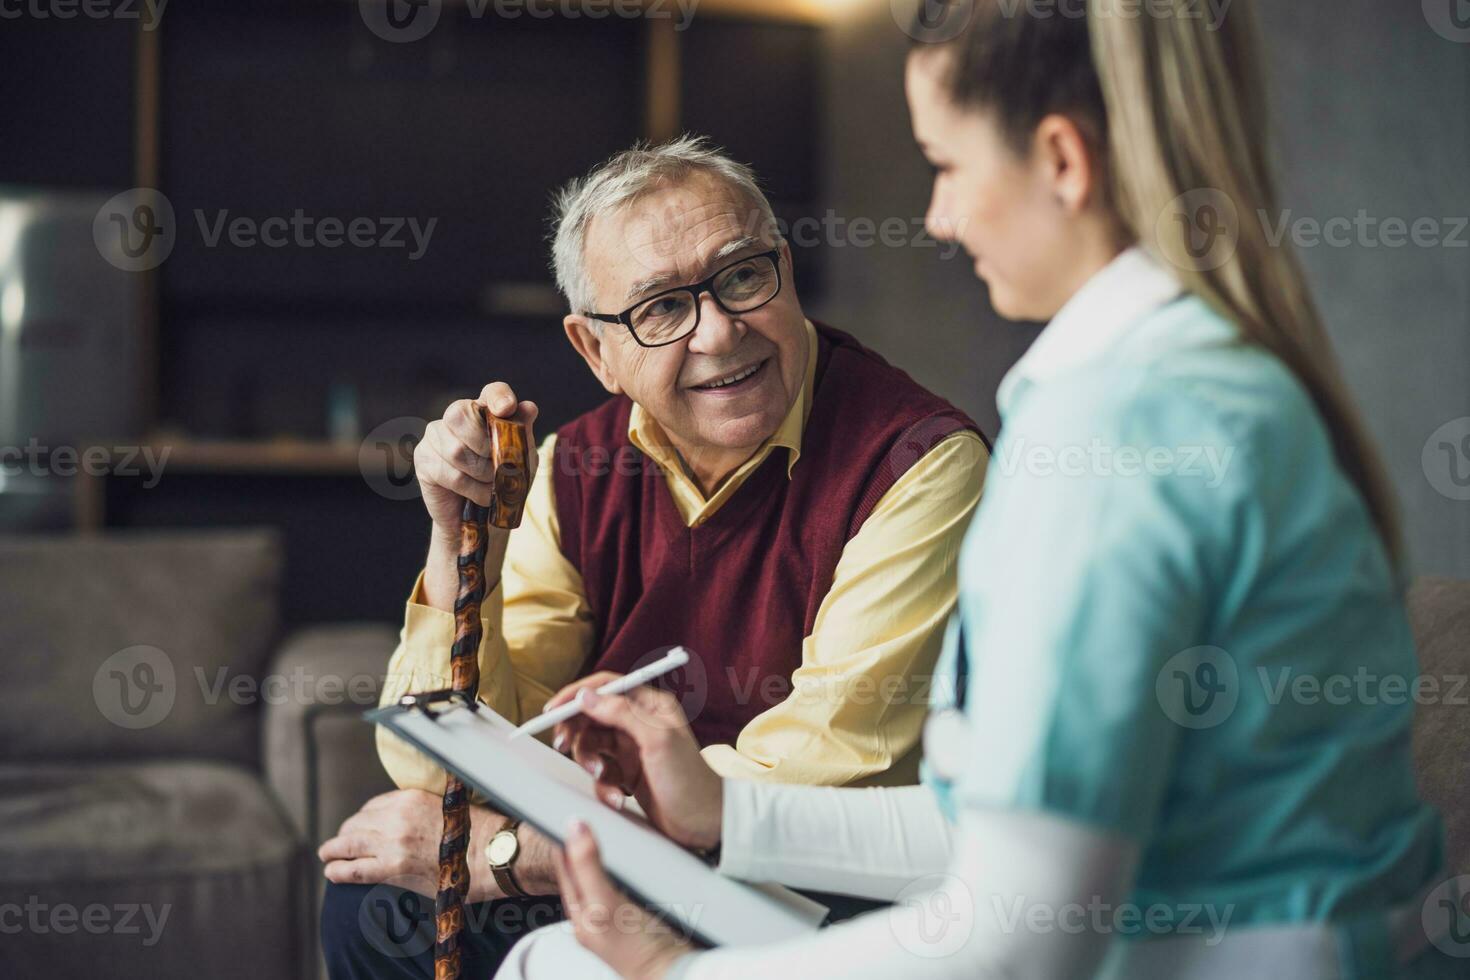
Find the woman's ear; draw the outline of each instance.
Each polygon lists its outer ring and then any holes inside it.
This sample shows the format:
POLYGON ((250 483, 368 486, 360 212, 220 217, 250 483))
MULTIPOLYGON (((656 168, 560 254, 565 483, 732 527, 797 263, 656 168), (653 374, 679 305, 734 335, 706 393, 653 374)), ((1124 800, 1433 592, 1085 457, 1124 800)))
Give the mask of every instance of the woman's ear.
POLYGON ((1101 170, 1094 155, 1093 146, 1074 120, 1062 114, 1051 114, 1042 119, 1036 130, 1034 142, 1035 158, 1059 205, 1074 214, 1087 210, 1097 199, 1101 170))
POLYGON ((568 314, 563 321, 566 334, 572 345, 607 391, 612 395, 622 394, 622 389, 605 358, 602 346, 602 330, 606 325, 577 314, 568 314))

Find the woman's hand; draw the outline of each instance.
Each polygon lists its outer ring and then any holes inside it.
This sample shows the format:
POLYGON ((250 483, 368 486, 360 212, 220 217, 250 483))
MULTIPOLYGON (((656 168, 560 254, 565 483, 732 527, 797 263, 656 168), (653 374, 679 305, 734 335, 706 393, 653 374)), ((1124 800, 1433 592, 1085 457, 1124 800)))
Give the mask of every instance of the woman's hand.
POLYGON ((617 675, 604 673, 583 679, 574 687, 562 691, 547 703, 550 708, 580 694, 584 712, 555 728, 554 745, 566 751, 596 778, 598 796, 611 807, 620 807, 626 794, 634 797, 658 829, 683 846, 706 851, 720 843, 724 784, 704 761, 678 701, 672 694, 644 686, 619 696, 598 696, 594 689, 617 675))
POLYGON ((575 820, 569 831, 565 847, 558 859, 558 878, 563 905, 579 943, 604 961, 625 980, 662 980, 675 960, 693 951, 688 942, 674 934, 674 928, 629 900, 613 884, 603 870, 597 845, 585 824, 575 820))

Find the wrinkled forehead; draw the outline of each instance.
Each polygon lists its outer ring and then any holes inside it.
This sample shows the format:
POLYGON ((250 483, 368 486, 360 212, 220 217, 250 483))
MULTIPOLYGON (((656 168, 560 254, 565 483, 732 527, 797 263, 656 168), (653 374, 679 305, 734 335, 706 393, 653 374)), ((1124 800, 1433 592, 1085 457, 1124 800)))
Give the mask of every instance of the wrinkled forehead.
POLYGON ((584 244, 587 269, 600 303, 618 308, 637 293, 648 291, 639 286, 678 285, 696 281, 709 274, 710 268, 735 243, 754 238, 771 242, 773 229, 765 227, 762 209, 734 186, 710 174, 692 174, 676 182, 663 184, 610 212, 591 219, 584 244))

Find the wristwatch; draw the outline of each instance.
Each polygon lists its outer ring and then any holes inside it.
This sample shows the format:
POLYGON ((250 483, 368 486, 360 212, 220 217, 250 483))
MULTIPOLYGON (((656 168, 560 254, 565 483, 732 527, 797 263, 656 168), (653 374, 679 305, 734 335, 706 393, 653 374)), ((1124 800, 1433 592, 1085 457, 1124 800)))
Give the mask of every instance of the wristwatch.
POLYGON ((487 862, 502 893, 509 897, 521 898, 529 897, 516 880, 513 873, 513 866, 519 855, 520 848, 517 832, 521 820, 513 820, 491 837, 485 848, 485 855, 487 862))

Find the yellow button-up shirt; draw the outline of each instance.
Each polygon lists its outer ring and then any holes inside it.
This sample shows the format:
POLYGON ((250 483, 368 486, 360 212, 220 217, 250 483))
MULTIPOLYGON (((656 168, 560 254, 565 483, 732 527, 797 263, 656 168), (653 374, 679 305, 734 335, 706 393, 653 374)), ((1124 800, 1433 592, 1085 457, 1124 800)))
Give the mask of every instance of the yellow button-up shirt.
MULTIPOLYGON (((732 744, 705 746, 704 759, 723 776, 808 784, 905 783, 916 780, 919 737, 927 705, 928 680, 938 655, 944 626, 955 603, 957 558, 964 533, 980 495, 989 452, 975 433, 965 430, 945 438, 896 480, 844 548, 810 634, 804 639, 790 697, 751 719, 732 744)), ((551 472, 556 447, 554 433, 538 447, 539 467, 529 493, 521 527, 510 536, 500 583, 481 603, 483 637, 479 653, 482 700, 514 723, 535 716, 553 693, 576 678, 593 651, 594 625, 579 571, 562 553, 551 472)), ((788 478, 799 461, 814 388, 817 342, 815 329, 808 320, 806 373, 803 386, 777 431, 707 499, 687 473, 654 419, 635 404, 629 420, 629 441, 659 465, 686 526, 698 526, 725 503, 774 450, 786 449, 788 478)), ((422 604, 422 577, 408 602, 400 643, 391 659, 381 701, 386 705, 408 692, 449 687, 453 615, 422 604)), ((377 734, 381 761, 398 786, 442 792, 445 774, 432 761, 380 727, 377 734)))

